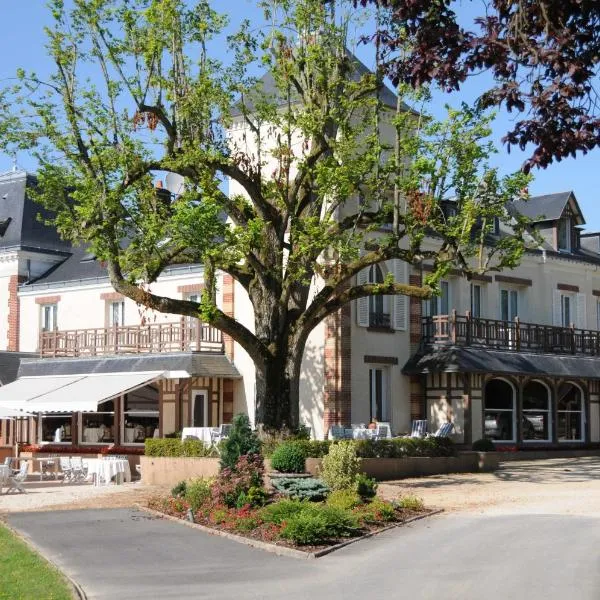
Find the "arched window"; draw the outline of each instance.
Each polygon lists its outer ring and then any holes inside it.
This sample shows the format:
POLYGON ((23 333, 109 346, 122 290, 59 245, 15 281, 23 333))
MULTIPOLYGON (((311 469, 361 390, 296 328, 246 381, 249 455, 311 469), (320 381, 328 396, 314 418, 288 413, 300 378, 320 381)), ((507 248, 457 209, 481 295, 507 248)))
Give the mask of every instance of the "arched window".
POLYGON ((515 442, 515 392, 513 386, 506 381, 501 379, 492 379, 486 384, 484 394, 484 435, 494 441, 515 442))
POLYGON ((538 381, 530 381, 523 387, 523 393, 522 438, 526 441, 550 441, 551 423, 550 398, 549 389, 542 383, 538 381))
MULTIPOLYGON (((391 328, 391 323, 389 305, 389 296, 378 295, 369 297, 369 327, 380 327, 391 328)), ((368 283, 384 283, 384 278, 383 271, 379 265, 372 265, 369 270, 368 283)))
POLYGON ((583 428, 584 419, 583 394, 579 387, 568 382, 561 385, 558 392, 557 407, 557 436, 559 441, 583 441, 584 437, 583 428))

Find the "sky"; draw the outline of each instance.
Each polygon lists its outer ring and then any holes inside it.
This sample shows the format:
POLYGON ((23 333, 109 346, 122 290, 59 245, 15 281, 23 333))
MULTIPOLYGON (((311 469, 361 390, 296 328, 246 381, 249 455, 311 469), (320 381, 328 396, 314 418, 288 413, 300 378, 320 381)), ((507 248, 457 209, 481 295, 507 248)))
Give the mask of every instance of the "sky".
MULTIPOLYGON (((0 0, 0 21, 3 25, 0 40, 0 87, 7 85, 20 66, 28 71, 32 70, 43 76, 52 67, 44 50, 45 38, 42 28, 51 22, 44 0, 0 0)), ((586 231, 600 231, 600 206, 597 192, 600 182, 600 148, 585 155, 566 159, 559 163, 554 163, 544 170, 537 169, 533 172, 534 180, 529 189, 532 195, 536 195, 573 190, 587 222, 586 231)), ((513 148, 509 154, 500 140, 509 129, 516 115, 500 112, 493 124, 493 139, 499 151, 493 160, 493 166, 497 166, 502 174, 517 171, 529 154, 513 148)), ((444 105, 459 106, 462 101, 471 103, 485 87, 488 76, 480 75, 470 79, 460 92, 449 94, 434 91, 430 110, 436 117, 442 117, 445 113, 444 105)), ((230 14, 234 23, 242 18, 261 20, 261 15, 254 0, 213 0, 213 5, 216 10, 230 14)), ((480 12, 482 4, 479 0, 463 0, 460 10, 461 17, 468 18, 472 14, 480 12)), ((17 156, 18 164, 24 169, 35 170, 35 164, 26 154, 22 153, 17 156)), ((0 172, 11 169, 13 158, 0 153, 0 172)), ((358 51, 359 58, 368 61, 368 52, 366 48, 362 54, 358 51)))

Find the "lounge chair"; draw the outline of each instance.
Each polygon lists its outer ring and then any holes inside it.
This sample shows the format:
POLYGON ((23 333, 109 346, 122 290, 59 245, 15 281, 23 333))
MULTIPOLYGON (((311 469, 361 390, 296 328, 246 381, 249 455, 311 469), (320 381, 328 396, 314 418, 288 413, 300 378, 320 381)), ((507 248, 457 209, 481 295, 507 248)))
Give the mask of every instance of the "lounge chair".
POLYGON ((417 438, 422 438, 426 436, 427 432, 427 420, 413 420, 412 425, 411 434, 404 437, 417 438))
POLYGON ((450 436, 454 428, 454 424, 450 422, 446 422, 441 425, 435 433, 429 437, 443 438, 451 437, 450 436))
POLYGON ((14 490, 18 491, 21 493, 25 493, 26 491, 23 486, 28 474, 28 461, 21 461, 19 472, 17 474, 9 476, 8 481, 9 486, 5 493, 7 494, 14 490))

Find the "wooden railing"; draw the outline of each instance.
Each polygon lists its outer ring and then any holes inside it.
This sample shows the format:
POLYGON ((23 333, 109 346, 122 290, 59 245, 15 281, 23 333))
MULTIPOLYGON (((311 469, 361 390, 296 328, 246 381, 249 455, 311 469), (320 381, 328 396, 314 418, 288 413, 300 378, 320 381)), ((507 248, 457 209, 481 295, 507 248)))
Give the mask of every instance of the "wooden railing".
POLYGON ((41 332, 39 338, 40 357, 70 357, 146 353, 159 353, 183 351, 194 351, 220 353, 224 351, 222 335, 220 331, 196 319, 183 319, 178 323, 159 323, 142 326, 116 326, 103 328, 72 330, 58 330, 41 332))
POLYGON ((449 345, 478 347, 521 352, 564 354, 600 355, 600 332, 596 330, 587 330, 570 327, 559 327, 522 322, 517 318, 513 321, 505 321, 471 317, 468 313, 464 315, 457 315, 455 311, 451 314, 426 317, 422 319, 422 345, 425 347, 449 345))

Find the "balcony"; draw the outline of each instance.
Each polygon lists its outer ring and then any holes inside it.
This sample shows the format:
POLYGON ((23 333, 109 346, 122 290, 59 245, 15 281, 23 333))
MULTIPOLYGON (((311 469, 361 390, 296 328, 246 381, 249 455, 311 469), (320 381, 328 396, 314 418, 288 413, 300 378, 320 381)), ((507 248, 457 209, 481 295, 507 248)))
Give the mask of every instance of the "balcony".
POLYGON ((104 328, 69 330, 58 330, 41 332, 39 338, 40 357, 44 358, 96 356, 122 354, 161 353, 188 351, 223 353, 224 349, 222 335, 220 331, 196 319, 183 319, 179 322, 171 323, 159 323, 142 326, 116 326, 104 328))
POLYGON ((463 346, 519 352, 595 356, 600 356, 600 332, 596 330, 585 330, 572 327, 560 327, 521 322, 517 317, 514 322, 471 317, 469 314, 459 315, 454 312, 449 315, 440 315, 422 318, 422 346, 430 348, 444 346, 463 346))

